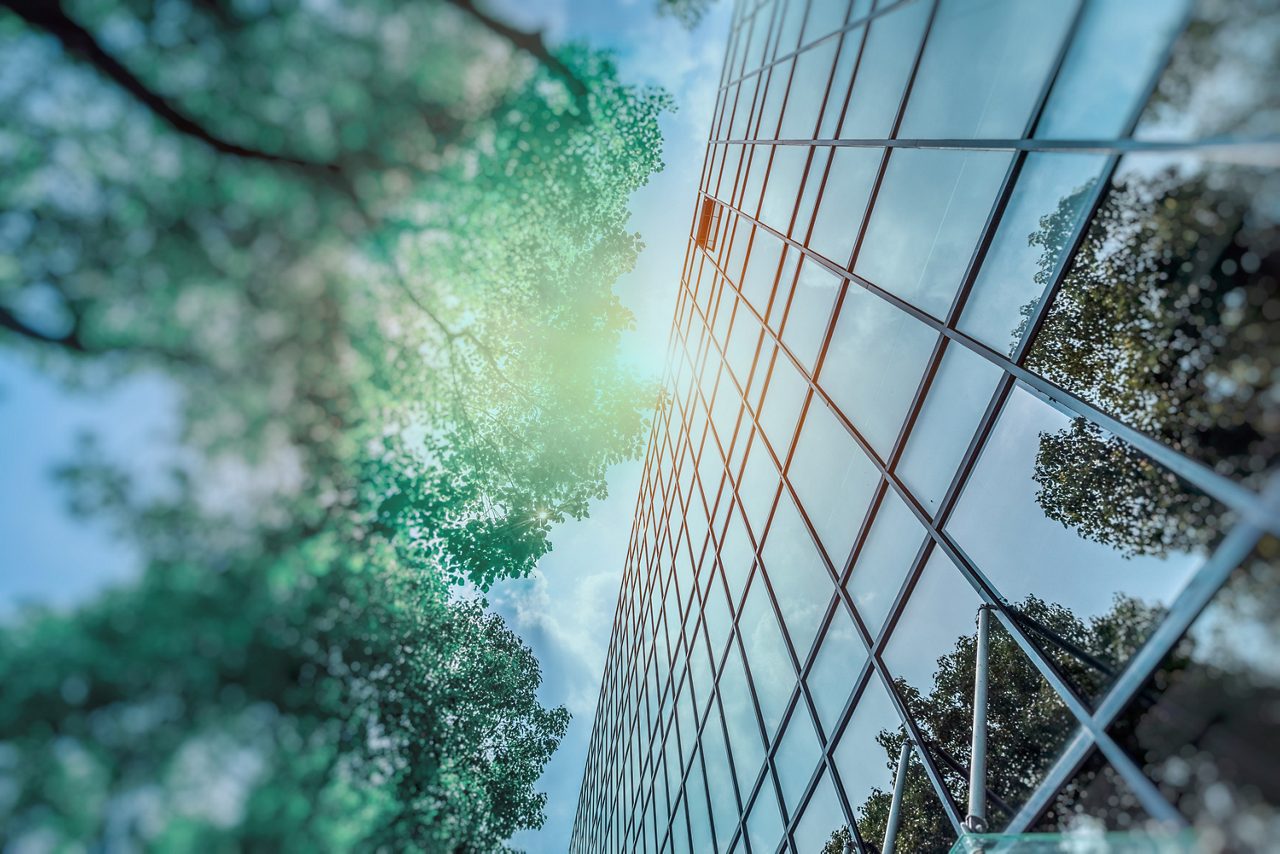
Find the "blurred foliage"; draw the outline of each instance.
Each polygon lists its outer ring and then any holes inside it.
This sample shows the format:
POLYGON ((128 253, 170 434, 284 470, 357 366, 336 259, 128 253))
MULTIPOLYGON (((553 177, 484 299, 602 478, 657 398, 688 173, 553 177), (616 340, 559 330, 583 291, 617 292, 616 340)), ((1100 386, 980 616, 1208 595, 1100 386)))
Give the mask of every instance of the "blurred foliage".
POLYGON ((500 622, 450 587, 526 575, 549 547, 548 530, 604 495, 606 467, 638 452, 654 391, 619 365, 616 344, 633 319, 610 291, 642 246, 627 228, 627 199, 661 164, 658 119, 668 96, 621 83, 609 56, 577 45, 557 50, 463 0, 308 2, 236 0, 3 0, 0 24, 0 335, 75 388, 156 369, 168 376, 183 408, 181 448, 157 448, 167 473, 149 477, 87 449, 63 474, 77 510, 113 520, 147 557, 142 579, 69 613, 33 612, 0 629, 0 671, 8 681, 0 718, 0 837, 10 843, 180 849, 497 850, 513 831, 542 823, 542 797, 532 786, 567 725, 565 712, 538 705, 536 660, 500 622))
MULTIPOLYGON (((1280 346, 1271 331, 1280 310, 1280 230, 1270 207, 1278 189, 1272 176, 1254 167, 1193 162, 1161 168, 1136 158, 1116 179, 1097 210, 1028 355, 1027 366, 1130 425, 1226 474, 1255 483, 1280 453, 1280 398, 1276 382, 1280 346)), ((1037 497, 1047 515, 1129 555, 1160 555, 1212 545, 1221 527, 1215 502, 1119 439, 1079 419, 1063 431, 1042 436, 1036 464, 1037 497)), ((1046 247, 1047 264, 1074 230, 1076 200, 1068 196, 1029 239, 1046 247)), ((1023 307, 1024 326, 1036 308, 1034 303, 1023 307)))

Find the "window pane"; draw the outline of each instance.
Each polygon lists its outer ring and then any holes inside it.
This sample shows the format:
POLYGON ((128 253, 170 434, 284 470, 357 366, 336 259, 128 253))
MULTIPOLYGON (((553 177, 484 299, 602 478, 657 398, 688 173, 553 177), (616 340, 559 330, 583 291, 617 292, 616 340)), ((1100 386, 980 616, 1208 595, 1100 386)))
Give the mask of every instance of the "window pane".
POLYGON ((1280 364, 1280 335, 1275 334, 1280 302, 1280 173, 1270 168, 1148 155, 1126 157, 1091 225, 1032 348, 1027 366, 1108 411, 1112 415, 1226 474, 1247 479, 1259 477, 1280 458, 1280 400, 1275 383, 1280 364))
POLYGON ((774 147, 774 154, 768 177, 760 214, 761 220, 784 234, 788 232, 809 153, 808 147, 782 145, 774 147))
POLYGON ((772 372, 761 408, 760 421, 769 442, 778 458, 785 461, 808 390, 808 384, 796 369, 790 359, 778 352, 775 357, 772 372))
POLYGON ((1021 339, 1028 311, 1038 303, 1042 293, 1051 284, 1063 256, 1079 227, 1092 191, 1107 161, 1103 156, 1035 153, 1028 155, 964 309, 959 328, 998 351, 1011 354, 1021 339))
POLYGON ((821 755, 820 746, 804 703, 800 701, 793 712, 774 758, 776 772, 784 803, 789 814, 794 815, 797 811, 800 799, 813 775, 821 755))
POLYGON ((802 264, 796 282, 781 338, 789 349, 809 371, 813 371, 817 356, 824 339, 835 299, 839 291, 840 279, 811 260, 806 259, 802 264))
POLYGON ((902 138, 964 138, 1007 139, 1021 136, 1074 12, 1074 3, 1028 3, 1023 0, 941 0, 899 134, 902 138))
POLYGON ((819 114, 822 108, 839 40, 831 39, 802 53, 795 61, 795 69, 778 137, 784 139, 810 139, 814 137, 819 114))
POLYGON ((847 290, 820 375, 824 388, 883 459, 889 455, 929 359, 937 334, 919 321, 859 286, 851 285, 847 290))
POLYGON ((936 509, 951 482, 994 391, 1001 372, 997 367, 965 347, 952 344, 947 348, 896 469, 908 489, 932 513, 936 509))
POLYGON ((757 228, 753 240, 746 270, 744 274, 741 291, 760 315, 764 316, 768 308, 784 246, 775 236, 763 229, 757 228))
POLYGON ((798 658, 803 661, 806 657, 835 588, 827 568, 788 492, 784 491, 780 499, 763 548, 763 560, 788 631, 798 658))
POLYGON ((848 262, 865 213, 867 202, 883 156, 883 149, 842 147, 835 149, 809 239, 808 246, 843 268, 848 262))
POLYGON ((860 698, 833 754, 833 760, 848 802, 858 822, 858 828, 864 837, 878 846, 883 838, 883 818, 877 830, 867 816, 878 812, 877 807, 887 807, 898 759, 898 750, 901 743, 901 722, 877 674, 872 671, 869 681, 860 698))
POLYGON ((793 836, 796 849, 800 854, 808 854, 821 851, 833 834, 845 825, 843 811, 831 782, 829 773, 824 772, 818 783, 793 836))
POLYGON ((1135 133, 1139 138, 1192 139, 1219 136, 1254 137, 1274 136, 1280 129, 1280 91, 1274 83, 1280 76, 1280 52, 1274 49, 1280 41, 1280 4, 1263 0, 1259 2, 1196 2, 1191 20, 1179 40, 1135 133))
POLYGON ((765 755, 760 731, 737 644, 732 644, 719 684, 719 695, 740 793, 748 792, 754 784, 765 755))
POLYGON ((718 840, 722 847, 733 834, 738 818, 738 807, 723 734, 718 717, 713 717, 704 729, 701 739, 706 777, 711 795, 711 812, 718 840))
POLYGON ((784 828, 776 794, 772 783, 767 776, 753 805, 747 821, 747 832, 753 852, 765 852, 773 854, 783 838, 784 828))
POLYGON ((748 522, 753 532, 757 532, 757 537, 761 535, 764 529, 764 523, 773 504, 779 482, 778 471, 757 430, 751 445, 743 472, 739 489, 748 522))
POLYGON ((866 649, 857 634, 852 620, 843 606, 838 606, 806 680, 822 728, 829 738, 834 732, 838 717, 855 685, 866 659, 866 649))
POLYGON ((1126 122, 1133 112, 1170 40, 1175 35, 1189 0, 1150 0, 1141 4, 1128 0, 1094 0, 1085 5, 1082 19, 1036 129, 1036 137, 1063 139, 1109 139, 1123 135, 1126 122))
POLYGON ((848 139, 883 139, 888 137, 899 107, 907 78, 912 67, 924 30, 931 4, 922 0, 913 0, 869 21, 867 38, 839 136, 848 139))
POLYGON ((809 406, 787 474, 828 555, 836 566, 844 565, 878 480, 878 474, 874 466, 844 427, 827 407, 815 399, 809 406))
POLYGON ((866 540, 855 561, 851 575, 846 586, 872 637, 877 636, 927 534, 923 527, 892 488, 886 490, 866 540))
POLYGON ((761 576, 757 576, 748 593, 743 606, 743 613, 738 625, 748 666, 764 723, 766 738, 772 738, 792 693, 796 679, 793 666, 761 576))
POLYGON ((855 268, 858 274, 939 318, 945 317, 966 270, 1012 157, 1008 152, 901 149, 892 154, 855 268))
MULTIPOLYGON (((1014 389, 946 528, 1007 600, 1025 610, 1028 617, 1113 667, 1121 666, 1152 629, 1218 538, 1225 511, 1211 499, 1192 490, 1121 441, 1081 421, 1074 421, 1020 388, 1014 389)), ((1041 644, 1086 694, 1096 694, 1110 677, 1040 635, 1041 644)))

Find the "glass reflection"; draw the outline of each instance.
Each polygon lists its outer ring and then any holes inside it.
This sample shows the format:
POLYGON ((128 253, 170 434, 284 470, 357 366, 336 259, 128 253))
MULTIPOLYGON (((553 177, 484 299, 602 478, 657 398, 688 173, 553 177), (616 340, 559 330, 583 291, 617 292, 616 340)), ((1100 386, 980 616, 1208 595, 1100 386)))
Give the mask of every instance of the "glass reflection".
POLYGON ((773 504, 779 483, 778 469, 763 442, 759 431, 756 431, 748 452, 747 460, 742 473, 739 490, 747 521, 753 532, 763 532, 765 521, 773 504))
POLYGON ((846 586, 872 638, 877 636, 902 585, 927 535, 923 527, 893 489, 885 491, 869 533, 856 558, 846 586))
POLYGON ((911 0, 868 22, 867 36, 839 136, 848 139, 884 139, 889 137, 901 100, 903 91, 924 31, 931 5, 923 0, 911 0))
POLYGON ((807 685, 823 731, 829 737, 833 735, 841 712, 861 672, 867 656, 866 650, 851 618, 844 607, 838 605, 806 679, 807 685))
POLYGON ((746 829, 753 854, 764 852, 771 854, 776 851, 783 839, 784 827, 776 793, 771 780, 766 777, 751 809, 746 829))
POLYGON ((1274 745, 1276 721, 1280 721, 1280 541, 1267 535, 1231 578, 1143 687, 1110 732, 1206 840, 1219 844, 1222 850, 1261 851, 1273 843, 1280 828, 1280 782, 1274 772, 1274 751, 1263 746, 1274 745))
POLYGON ((802 699, 793 712, 774 757, 774 765, 784 804, 789 815, 796 815, 800 800, 820 760, 821 749, 808 712, 802 699))
POLYGON ((973 285, 959 325, 962 330, 1001 352, 1012 354, 1022 338, 1023 306, 1037 303, 1052 280, 1078 229, 1093 189, 1106 163, 1105 156, 1044 153, 1029 153, 1018 176, 1017 183, 973 285))
POLYGON ((896 468, 896 472, 916 499, 932 514, 936 511, 952 480, 1001 376, 1000 369, 964 346, 948 345, 896 468))
MULTIPOLYGON (((861 287, 851 284, 847 289, 819 377, 827 392, 881 457, 888 458, 930 357, 937 335, 931 328, 861 287)), ((806 500, 806 507, 814 506, 806 500)))
POLYGON ((834 566, 843 566, 878 481, 878 472, 851 435, 826 405, 814 398, 808 406, 787 475, 834 566))
POLYGON ((898 136, 905 138, 962 138, 1009 139, 1021 136, 1076 8, 1074 3, 1030 4, 1023 0, 941 0, 898 136))
POLYGON ((822 108, 839 40, 830 39, 815 47, 805 51, 795 60, 795 67, 780 128, 778 133, 780 139, 813 139, 820 112, 822 108))
POLYGON ((796 679, 794 668, 762 578, 758 575, 748 592, 738 624, 738 628, 765 730, 765 739, 771 739, 776 731, 792 694, 796 679))
POLYGON ((711 805, 711 813, 717 838, 723 851, 724 843, 734 834, 739 814, 739 810, 724 737, 719 720, 713 716, 708 722, 702 734, 701 743, 711 805))
POLYGON ((1214 501, 1188 487, 1122 442, 1079 421, 1072 420, 1020 388, 1014 389, 946 528, 1007 600, 1023 604, 1034 640, 1055 659, 1085 694, 1096 694, 1152 630, 1167 607, 1202 561, 1208 545, 1217 539, 1223 511, 1214 501), (1046 626, 1053 635, 1033 627, 1046 626))
POLYGON ((844 823, 843 812, 829 774, 824 770, 793 835, 794 842, 798 854, 806 854, 823 851, 823 846, 831 839, 833 826, 837 827, 844 823))
POLYGON ((867 202, 883 156, 883 148, 839 147, 833 152, 830 166, 807 245, 843 268, 848 262, 866 210, 867 202))
POLYGON ((1121 136, 1165 50, 1182 21, 1190 0, 1150 0, 1140 3, 1129 0, 1093 0, 1085 5, 1080 23, 1041 116, 1035 135, 1040 138, 1061 139, 1109 139, 1121 136))
POLYGON ((749 792, 754 784, 765 755, 764 746, 740 653, 736 643, 731 645, 724 669, 720 677, 718 695, 727 733, 739 792, 749 792))
POLYGON ((1081 768, 1060 791, 1045 813, 1032 828, 1033 832, 1067 832, 1086 836, 1107 831, 1130 831, 1147 827, 1158 830, 1130 788, 1099 752, 1094 751, 1081 768))
POLYGON ((807 146, 781 145, 774 147, 774 152, 768 175, 759 219, 784 234, 788 233, 793 213, 796 206, 796 190, 801 184, 810 150, 807 146))
MULTIPOLYGON (((854 813, 859 834, 865 843, 879 848, 884 838, 899 753, 905 737, 898 714, 877 674, 873 672, 833 755, 833 759, 848 802, 854 813)), ((902 819, 895 841, 898 850, 916 852, 947 852, 955 839, 949 822, 913 748, 904 790, 902 819)), ((831 837, 848 839, 849 833, 837 830, 831 837)))
POLYGON ((1280 43, 1280 6, 1270 0, 1197 0, 1190 21, 1180 37, 1135 133, 1139 138, 1190 139, 1218 136, 1253 137, 1274 136, 1280 128, 1280 89, 1274 83, 1280 76, 1280 53, 1275 46, 1280 43))
POLYGON ((807 259, 802 262, 791 299, 782 333, 782 341, 812 374, 819 351, 824 340, 833 305, 838 294, 841 280, 812 260, 807 259))
MULTIPOLYGON (((1251 479, 1266 471, 1280 456, 1280 396, 1275 393, 1275 377, 1280 369, 1280 337, 1274 327, 1280 315, 1280 173, 1268 168, 1148 155, 1126 157, 1089 228, 1030 352, 1028 366, 1133 426, 1229 475, 1251 479)), ((1043 224, 1049 235, 1062 227, 1056 218, 1043 224)))
POLYGON ((834 590, 833 581, 789 493, 784 490, 771 524, 762 552, 763 561, 787 629, 798 658, 802 661, 807 658, 808 652, 834 590))
POLYGON ((778 459, 785 461, 809 387, 790 359, 775 349, 775 358, 767 390, 760 410, 760 423, 772 448, 778 459))
POLYGON ((1009 152, 918 149, 899 149, 892 153, 854 270, 861 276, 941 319, 946 317, 1012 158, 1009 152))

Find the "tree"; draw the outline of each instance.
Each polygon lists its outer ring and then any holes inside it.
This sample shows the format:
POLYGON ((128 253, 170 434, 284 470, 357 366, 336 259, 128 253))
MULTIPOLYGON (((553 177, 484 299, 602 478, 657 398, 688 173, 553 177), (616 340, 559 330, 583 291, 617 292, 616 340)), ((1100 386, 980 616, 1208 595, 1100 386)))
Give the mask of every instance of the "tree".
MULTIPOLYGON (((1280 349, 1269 331, 1276 310, 1280 233, 1256 185, 1264 177, 1249 167, 1177 166, 1152 173, 1133 168, 1118 177, 1094 217, 1030 351, 1026 365, 1134 427, 1228 475, 1256 481, 1280 452, 1280 414, 1274 402, 1274 366, 1280 365, 1280 349)), ((1219 536, 1214 502, 1124 442, 1079 419, 1068 428, 1042 438, 1035 471, 1039 501, 1049 516, 1129 555, 1158 555, 1208 546, 1219 536)), ((1075 201, 1068 196, 1029 239, 1046 248, 1042 277, 1074 225, 1075 201)), ((1036 305, 1024 306, 1024 328, 1036 305)))
POLYGON ((552 51, 539 35, 514 28, 468 1, 275 4, 5 0, 0 17, 0 200, 0 321, 5 343, 75 386, 143 370, 163 372, 183 406, 182 446, 165 450, 164 476, 146 476, 87 447, 63 472, 75 507, 113 521, 146 557, 141 579, 67 613, 33 612, 0 629, 0 670, 10 682, 0 714, 3 844, 236 849, 487 851, 543 819, 535 781, 565 729, 566 713, 537 703, 537 661, 499 621, 453 587, 524 575, 547 549, 549 528, 603 494, 606 466, 639 451, 651 389, 617 365, 617 341, 632 319, 609 290, 641 248, 627 226, 627 199, 660 165, 657 119, 668 98, 621 82, 609 56, 575 45, 552 51))
MULTIPOLYGON (((1000 623, 993 619, 989 638, 988 757, 988 806, 993 826, 998 827, 1034 789, 1076 726, 1073 716, 1000 623)), ((1088 697, 1106 686, 1111 672, 1128 659, 1158 622, 1162 612, 1129 598, 1118 597, 1110 611, 1084 622, 1064 607, 1030 596, 1013 611, 1067 679, 1088 697), (1093 660, 1063 651, 1069 646, 1093 660), (1044 632, 1052 633, 1056 641, 1048 641, 1044 632)), ((926 694, 899 678, 895 685, 925 739, 924 746, 962 811, 967 800, 969 752, 971 747, 976 634, 958 637, 954 649, 938 659, 931 690, 926 694)), ((905 785, 897 841, 898 851, 948 852, 955 838, 952 827, 917 755, 913 755, 905 785)), ((878 850, 886 829, 892 793, 877 789, 856 810, 861 840, 878 850)), ((880 731, 877 741, 884 750, 884 765, 894 774, 905 734, 897 729, 880 731)))

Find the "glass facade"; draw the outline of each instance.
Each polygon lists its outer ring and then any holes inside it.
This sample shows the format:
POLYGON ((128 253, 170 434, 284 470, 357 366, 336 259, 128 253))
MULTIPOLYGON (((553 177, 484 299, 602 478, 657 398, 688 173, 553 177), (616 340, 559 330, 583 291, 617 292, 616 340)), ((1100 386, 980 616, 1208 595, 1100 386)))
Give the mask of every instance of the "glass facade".
POLYGON ((1206 850, 1262 850, 1280 836, 1280 544, 1280 333, 1279 7, 1273 2, 942 0, 738 0, 670 340, 666 386, 654 422, 573 835, 573 852, 880 851, 896 782, 902 787, 898 851, 945 851, 968 826, 979 612, 988 613, 985 785, 974 785, 990 831, 1190 829, 1206 850))

